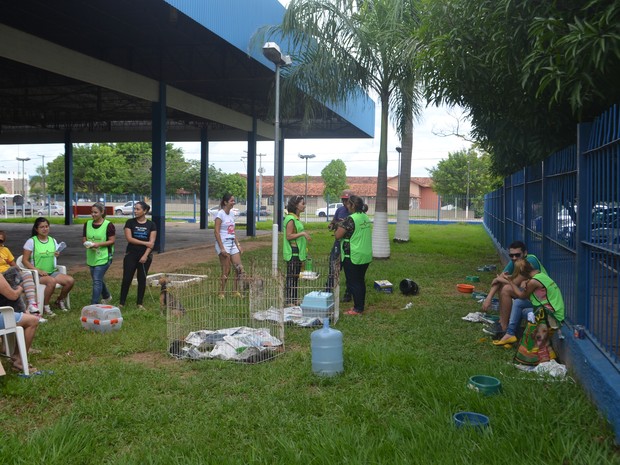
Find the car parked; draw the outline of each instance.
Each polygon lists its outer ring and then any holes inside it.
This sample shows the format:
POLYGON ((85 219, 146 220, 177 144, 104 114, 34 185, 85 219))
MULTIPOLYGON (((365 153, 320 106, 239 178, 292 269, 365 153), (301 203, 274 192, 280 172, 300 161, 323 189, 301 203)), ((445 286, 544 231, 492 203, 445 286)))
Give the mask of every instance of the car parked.
POLYGON ((339 207, 343 206, 343 204, 339 202, 337 203, 332 203, 330 204, 326 207, 317 209, 315 213, 317 217, 323 217, 332 216, 339 207))
POLYGON ((38 210, 37 214, 40 216, 52 215, 55 216, 61 216, 65 214, 64 206, 63 208, 62 206, 55 204, 51 205, 45 206, 38 210))
MULTIPOLYGON (((272 215, 273 214, 265 209, 261 209, 258 214, 259 216, 263 217, 267 217, 272 215)), ((244 210, 239 212, 238 216, 244 217, 247 216, 247 210, 244 210)))
MULTIPOLYGON (((208 215, 213 217, 214 219, 218 212, 219 212, 220 208, 218 205, 217 207, 213 207, 211 208, 207 211, 208 215)), ((239 209, 235 208, 234 207, 231 211, 234 217, 241 215, 239 209)))
POLYGON ((114 214, 117 215, 131 215, 133 214, 134 206, 137 201, 129 201, 122 205, 118 205, 114 207, 114 214))

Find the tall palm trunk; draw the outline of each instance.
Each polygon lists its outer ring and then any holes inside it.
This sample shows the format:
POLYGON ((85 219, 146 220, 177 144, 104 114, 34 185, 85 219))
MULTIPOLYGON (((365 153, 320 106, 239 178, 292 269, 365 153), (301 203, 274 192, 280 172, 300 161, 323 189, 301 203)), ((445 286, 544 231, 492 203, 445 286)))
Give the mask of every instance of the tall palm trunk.
POLYGON ((409 217, 410 199, 410 185, 412 157, 413 118, 410 114, 406 119, 403 131, 402 147, 400 157, 399 178, 398 187, 399 185, 396 230, 394 238, 394 242, 408 242, 410 239, 409 217))
POLYGON ((387 96, 381 96, 381 125, 380 148, 378 166, 377 187, 372 239, 373 245, 373 258, 380 259, 386 259, 390 257, 390 246, 388 230, 387 211, 387 137, 388 127, 389 105, 387 96))

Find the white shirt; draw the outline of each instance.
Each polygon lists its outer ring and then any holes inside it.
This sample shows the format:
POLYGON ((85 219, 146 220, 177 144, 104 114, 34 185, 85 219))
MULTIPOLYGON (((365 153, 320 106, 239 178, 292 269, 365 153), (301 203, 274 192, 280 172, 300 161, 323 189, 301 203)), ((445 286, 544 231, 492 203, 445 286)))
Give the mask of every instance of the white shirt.
POLYGON ((222 209, 217 212, 216 220, 218 218, 221 220, 220 229, 219 231, 222 242, 226 241, 228 239, 235 239, 235 222, 233 214, 228 214, 222 209))

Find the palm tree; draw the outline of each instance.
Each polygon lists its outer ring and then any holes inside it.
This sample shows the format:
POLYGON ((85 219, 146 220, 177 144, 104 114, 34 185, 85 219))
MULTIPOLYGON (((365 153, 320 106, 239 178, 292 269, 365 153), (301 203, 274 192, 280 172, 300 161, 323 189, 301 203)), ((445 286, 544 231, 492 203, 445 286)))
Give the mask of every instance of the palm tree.
MULTIPOLYGON (((307 96, 316 96, 323 102, 346 105, 347 100, 366 92, 377 96, 380 107, 380 146, 378 160, 377 193, 373 232, 373 258, 390 258, 387 216, 387 150, 388 118, 398 108, 412 108, 416 97, 413 93, 414 87, 407 84, 411 78, 410 71, 414 58, 415 49, 412 31, 415 27, 416 15, 412 0, 291 0, 281 25, 265 30, 262 34, 280 36, 287 45, 287 50, 293 57, 294 66, 286 71, 282 95, 291 87, 305 90, 307 96)), ((306 112, 310 114, 314 108, 309 98, 304 100, 306 112)))

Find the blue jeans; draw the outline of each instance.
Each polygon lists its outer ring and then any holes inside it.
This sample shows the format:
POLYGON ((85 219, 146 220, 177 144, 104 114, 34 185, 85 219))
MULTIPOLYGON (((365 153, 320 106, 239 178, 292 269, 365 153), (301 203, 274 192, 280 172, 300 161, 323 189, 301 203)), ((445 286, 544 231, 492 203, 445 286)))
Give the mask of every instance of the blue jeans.
POLYGON ((91 304, 98 304, 101 297, 106 298, 110 298, 110 293, 104 281, 104 276, 113 261, 111 259, 106 265, 91 266, 90 269, 91 277, 93 281, 93 287, 92 291, 91 304))
POLYGON ((527 314, 530 312, 533 312, 533 305, 529 299, 513 299, 513 303, 512 306, 508 325, 506 333, 512 336, 515 336, 518 327, 520 323, 522 318, 527 318, 527 314))

